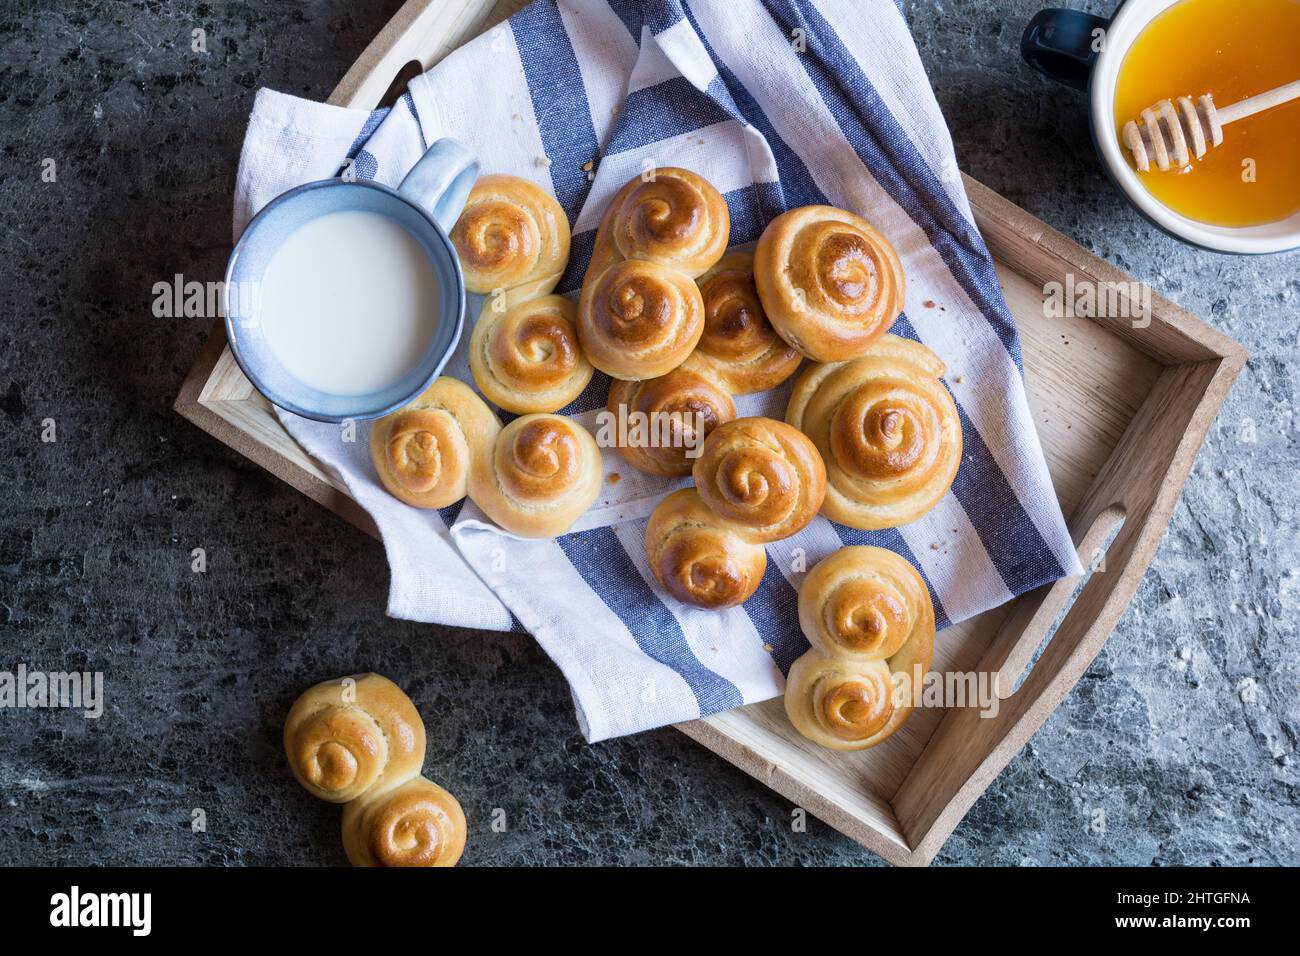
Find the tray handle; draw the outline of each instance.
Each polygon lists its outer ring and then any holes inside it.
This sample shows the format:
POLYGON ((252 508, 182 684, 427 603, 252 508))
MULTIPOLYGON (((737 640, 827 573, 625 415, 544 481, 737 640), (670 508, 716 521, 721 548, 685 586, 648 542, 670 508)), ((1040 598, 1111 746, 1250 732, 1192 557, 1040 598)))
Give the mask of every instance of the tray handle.
POLYGON ((500 4, 493 0, 407 0, 353 64, 327 100, 332 105, 370 110, 379 105, 394 82, 409 64, 416 63, 422 72, 490 25, 525 3, 500 4), (501 16, 491 18, 494 8, 502 7, 501 16))

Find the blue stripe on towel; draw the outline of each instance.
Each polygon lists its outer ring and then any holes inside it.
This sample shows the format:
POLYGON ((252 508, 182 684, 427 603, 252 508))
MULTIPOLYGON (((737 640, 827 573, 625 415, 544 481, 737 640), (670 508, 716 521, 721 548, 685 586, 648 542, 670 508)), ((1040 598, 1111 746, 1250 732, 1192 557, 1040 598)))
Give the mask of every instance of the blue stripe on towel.
POLYGON ((951 200, 946 189, 879 96, 855 59, 814 4, 801 4, 793 0, 761 0, 771 16, 788 35, 796 26, 804 29, 808 42, 808 53, 798 58, 848 141, 875 178, 926 235, 952 273, 996 333, 1023 375, 1023 365, 1018 338, 1003 301, 998 280, 982 237, 951 200))
POLYGON ((649 27, 653 34, 657 35, 669 29, 683 18, 683 10, 679 0, 642 0, 641 5, 645 25, 649 27))
POLYGON ((809 645, 801 630, 798 619, 798 594, 777 565, 769 559, 764 576, 759 587, 743 606, 782 674, 787 674, 792 663, 808 649, 809 645))
POLYGON ((699 705, 702 717, 743 705, 744 701, 736 686, 701 663, 688 644, 680 624, 642 577, 610 526, 558 537, 558 545, 595 594, 625 623, 636 642, 647 656, 677 672, 689 686, 699 705))
POLYGON ((555 2, 534 2, 507 20, 515 38, 546 155, 551 160, 550 173, 555 194, 571 222, 575 221, 592 185, 583 166, 597 161, 598 145, 579 64, 555 2))
POLYGON ((733 119, 716 101, 703 94, 684 77, 678 76, 660 83, 634 91, 626 97, 614 131, 605 150, 606 154, 614 154, 653 145, 670 138, 733 119))
POLYGON ((625 25, 634 40, 639 46, 642 32, 643 16, 640 0, 606 0, 607 4, 625 25))

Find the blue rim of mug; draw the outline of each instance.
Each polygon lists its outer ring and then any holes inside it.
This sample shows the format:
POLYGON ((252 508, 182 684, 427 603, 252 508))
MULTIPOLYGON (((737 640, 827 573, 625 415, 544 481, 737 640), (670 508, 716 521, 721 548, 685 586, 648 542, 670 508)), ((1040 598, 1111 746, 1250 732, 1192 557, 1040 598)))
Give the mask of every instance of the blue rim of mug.
POLYGON ((304 418, 327 423, 374 420, 396 411, 424 392, 441 373, 456 350, 463 332, 466 310, 466 296, 462 269, 454 247, 448 236, 423 206, 389 187, 369 180, 349 181, 335 178, 302 184, 279 195, 259 211, 249 222, 234 245, 224 274, 223 297, 224 325, 231 352, 242 372, 265 398, 277 407, 304 418), (233 274, 239 257, 258 222, 276 207, 298 195, 321 188, 358 187, 377 191, 399 200, 414 210, 425 220, 444 247, 455 273, 457 296, 455 327, 447 349, 434 363, 427 376, 422 376, 420 385, 402 398, 378 408, 361 411, 348 415, 331 415, 305 408, 266 385, 242 355, 229 300, 233 274))

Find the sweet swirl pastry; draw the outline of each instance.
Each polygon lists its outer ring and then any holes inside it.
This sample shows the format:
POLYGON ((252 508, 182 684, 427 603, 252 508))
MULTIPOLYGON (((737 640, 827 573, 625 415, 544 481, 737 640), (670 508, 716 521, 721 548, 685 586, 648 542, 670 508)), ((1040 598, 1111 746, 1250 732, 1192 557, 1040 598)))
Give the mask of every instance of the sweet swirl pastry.
POLYGON ((927 588, 912 564, 891 552, 873 547, 848 547, 826 558, 810 571, 799 590, 799 614, 801 627, 813 646, 793 664, 786 681, 785 708, 792 723, 807 739, 836 750, 858 750, 876 745, 896 731, 910 715, 917 692, 931 662, 935 633, 934 611, 927 588))
POLYGON ((615 264, 582 287, 578 307, 578 334, 583 350, 592 364, 616 379, 637 380, 659 377, 682 364, 697 344, 704 329, 703 304, 696 283, 683 272, 651 262, 629 259, 615 264))
POLYGON ((528 180, 508 175, 486 175, 479 178, 470 193, 464 209, 452 229, 450 237, 460 260, 467 291, 480 294, 490 294, 498 290, 511 292, 511 302, 551 292, 559 281, 568 261, 571 240, 569 223, 559 202, 543 189, 528 180))
POLYGON ((734 252, 728 254, 697 280, 704 306, 704 331, 695 350, 687 359, 685 367, 712 377, 734 394, 745 394, 767 390, 783 382, 795 372, 803 356, 778 336, 767 319, 754 282, 752 253, 734 252))
POLYGON ((799 590, 799 625, 812 645, 825 654, 860 660, 883 660, 891 658, 910 640, 932 641, 935 628, 934 610, 927 587, 914 566, 890 550, 867 546, 844 547, 812 567, 799 590))
POLYGON ((748 599, 761 583, 766 567, 766 555, 763 546, 747 541, 706 506, 695 489, 687 488, 671 494, 656 507, 647 525, 645 540, 647 561, 656 580, 672 597, 688 605, 713 610, 736 606, 748 599))
POLYGON ((736 526, 738 532, 748 540, 761 543, 783 539, 799 531, 816 516, 826 493, 826 473, 820 454, 809 439, 792 426, 767 418, 741 418, 721 425, 709 435, 692 471, 701 498, 713 511, 736 526))
POLYGON ((638 382, 616 380, 611 384, 606 409, 627 427, 619 429, 617 447, 626 462, 644 473, 669 477, 683 476, 691 473, 693 463, 707 435, 719 425, 735 418, 736 410, 730 395, 711 379, 683 368, 678 368, 661 377, 638 382))
POLYGON ((905 297, 904 273, 898 255, 888 240, 865 220, 853 213, 827 206, 805 206, 788 211, 772 221, 760 237, 755 254, 755 282, 767 316, 779 335, 803 354, 819 362, 843 361, 863 355, 889 328, 901 313, 905 297))
POLYGON ((721 194, 704 178, 686 169, 666 166, 655 170, 653 179, 635 178, 619 190, 609 204, 598 228, 587 278, 596 277, 611 265, 622 259, 648 260, 675 268, 693 278, 702 274, 717 262, 726 250, 730 234, 729 210, 721 194))
POLYGON ((475 467, 470 476, 470 497, 488 517, 506 530, 522 537, 543 538, 564 534, 595 501, 599 493, 603 475, 600 451, 590 432, 566 417, 548 414, 536 414, 520 417, 503 429, 482 467, 475 467))
POLYGON ((343 807, 342 840, 349 861, 357 867, 452 867, 460 860, 466 841, 466 820, 460 804, 447 790, 422 777, 415 777, 395 786, 365 796, 343 807))
POLYGON ((423 393, 403 408, 376 421, 372 427, 370 442, 371 458, 378 476, 385 487, 394 497, 416 507, 432 509, 448 506, 466 496, 472 461, 490 449, 501 427, 494 413, 470 387, 450 377, 440 377, 423 393))
POLYGON ((828 487, 823 513, 834 521, 863 530, 897 527, 911 522, 929 511, 950 489, 962 458, 961 424, 954 401, 942 383, 944 365, 935 353, 918 343, 887 334, 865 357, 848 362, 810 367, 796 382, 787 410, 787 421, 810 437, 826 463, 828 487))
POLYGON ((562 296, 548 295, 527 300, 503 309, 491 298, 486 302, 471 337, 469 352, 470 369, 476 383, 487 399, 504 410, 520 414, 555 411, 576 399, 590 381, 594 370, 580 348, 576 328, 576 306, 562 296))
POLYGON ((408 696, 389 679, 372 673, 323 682, 305 691, 293 705, 286 719, 283 737, 288 762, 296 779, 316 797, 334 803, 345 803, 389 781, 406 779, 421 770, 425 753, 425 730, 420 716, 408 696))

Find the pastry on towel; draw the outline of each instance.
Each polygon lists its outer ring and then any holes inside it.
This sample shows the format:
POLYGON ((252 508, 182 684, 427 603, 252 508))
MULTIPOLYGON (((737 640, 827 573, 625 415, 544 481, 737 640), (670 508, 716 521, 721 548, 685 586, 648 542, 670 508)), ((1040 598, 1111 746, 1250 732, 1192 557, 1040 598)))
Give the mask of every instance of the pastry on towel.
POLYGON ((470 475, 470 497, 485 514, 504 529, 522 537, 545 538, 564 534, 597 499, 603 478, 601 454, 591 432, 566 417, 550 414, 530 414, 517 419, 502 430, 490 454, 470 475))
POLYGON ((313 796, 334 803, 345 803, 377 787, 406 779, 420 772, 425 756, 425 728, 418 712, 408 696, 390 680, 377 674, 369 673, 323 682, 308 689, 295 701, 286 719, 283 736, 286 755, 294 776, 313 796))
POLYGON ((739 418, 717 427, 708 437, 692 471, 701 498, 716 513, 736 526, 738 532, 751 541, 761 543, 787 538, 807 525, 817 514, 826 492, 826 474, 821 457, 811 441, 795 428, 767 417, 739 418))
POLYGON ((945 366, 936 354, 922 344, 888 334, 866 355, 853 361, 811 366, 797 379, 787 410, 787 421, 810 437, 821 453, 827 469, 828 489, 823 512, 829 519, 863 530, 897 527, 917 519, 933 508, 951 487, 962 458, 962 426, 953 399, 941 381, 945 366))
POLYGON ((778 334, 799 351, 818 362, 835 362, 855 358, 865 353, 889 328, 902 312, 905 296, 904 274, 898 255, 888 240, 865 220, 853 213, 827 206, 807 206, 791 210, 775 218, 762 233, 755 252, 755 281, 766 315, 778 334))
POLYGON ((466 496, 472 460, 490 450, 501 427, 496 415, 470 387, 450 377, 439 377, 419 396, 406 406, 376 421, 372 427, 370 441, 371 458, 381 482, 394 497, 416 507, 431 509, 446 507, 466 496))
POLYGON ((508 293, 511 303, 551 292, 560 280, 569 259, 571 230, 562 207, 554 197, 531 181, 513 176, 492 174, 479 177, 470 193, 465 206, 449 235, 460 259, 467 291, 480 294, 508 293))
POLYGON ((611 265, 624 259, 648 260, 672 267, 692 277, 699 276, 716 263, 726 250, 730 235, 729 210, 723 197, 706 179, 688 170, 675 167, 664 167, 633 179, 618 191, 608 205, 598 228, 586 279, 593 279, 611 265))
POLYGON ((766 556, 763 546, 743 539, 729 523, 721 519, 704 504, 696 490, 687 488, 671 494, 656 507, 647 525, 645 541, 648 564, 656 580, 671 596, 686 604, 706 609, 721 609, 739 605, 754 593, 761 582, 766 568, 766 556))
POLYGON ((576 329, 576 306, 560 295, 548 295, 526 300, 508 307, 494 298, 487 299, 470 339, 469 363, 475 382, 487 399, 506 411, 522 414, 555 411, 575 400, 590 381, 594 369, 581 350, 576 329))
POLYGON ((578 332, 581 346, 592 365, 616 379, 639 380, 663 376, 683 363, 698 343, 704 329, 703 303, 696 283, 685 273, 667 266, 640 260, 623 260, 582 285, 578 309, 578 332))
POLYGON ((416 776, 395 786, 369 793, 343 807, 342 836, 344 848, 350 862, 357 867, 452 867, 460 860, 466 841, 466 820, 460 804, 451 793, 423 777, 416 776))
POLYGON ((666 375, 638 382, 614 380, 608 395, 607 410, 627 426, 618 430, 620 455, 632 466, 647 474, 674 477, 690 474, 695 457, 708 434, 720 424, 735 418, 736 410, 730 395, 711 379, 683 368, 677 368, 666 375))
POLYGON ((785 705, 790 721, 802 735, 823 746, 838 750, 859 750, 874 746, 895 732, 911 715, 914 699, 932 659, 935 630, 934 611, 927 587, 911 564, 894 553, 873 546, 844 547, 812 568, 801 585, 799 599, 800 625, 813 647, 793 663, 787 679, 785 705))
POLYGON ((706 374, 736 395, 764 391, 780 384, 795 373, 803 356, 778 336, 766 317, 754 282, 752 253, 730 252, 697 280, 704 306, 704 331, 698 345, 688 358, 684 367, 706 374))

